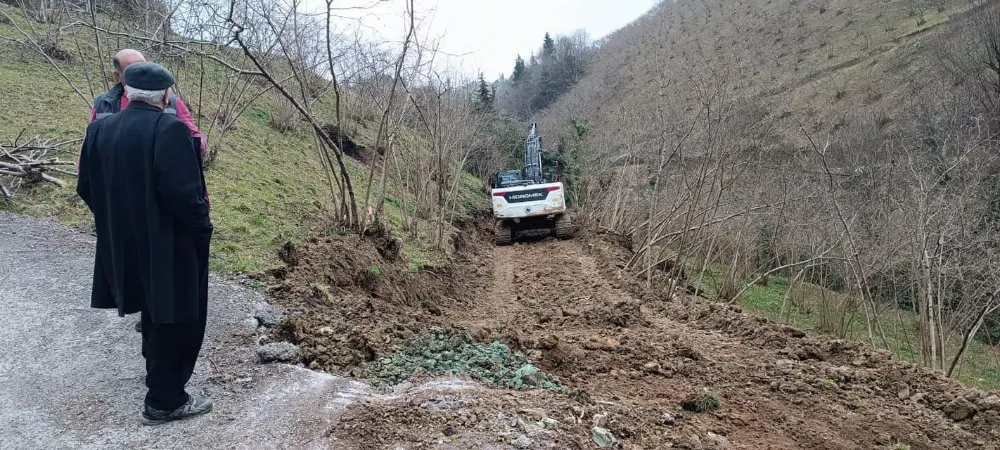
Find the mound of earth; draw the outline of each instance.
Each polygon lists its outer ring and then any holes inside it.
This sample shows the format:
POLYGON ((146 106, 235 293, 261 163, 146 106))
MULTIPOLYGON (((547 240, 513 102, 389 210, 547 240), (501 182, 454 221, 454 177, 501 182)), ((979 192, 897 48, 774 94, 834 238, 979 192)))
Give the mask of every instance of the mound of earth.
POLYGON ((469 223, 449 268, 413 272, 381 250, 387 241, 350 236, 321 238, 285 252, 288 266, 269 274, 270 291, 275 300, 292 311, 272 336, 299 344, 304 364, 316 369, 393 383, 452 374, 480 386, 460 394, 427 392, 421 402, 369 402, 351 406, 330 433, 345 443, 362 436, 364 448, 470 448, 619 448, 872 449, 904 444, 913 449, 1000 448, 1000 396, 984 393, 851 342, 807 338, 803 332, 750 315, 739 308, 689 296, 671 300, 643 290, 635 275, 620 269, 629 252, 605 237, 586 233, 568 241, 546 240, 500 248, 490 245, 488 225, 469 223), (510 383, 512 371, 531 366, 566 390, 549 390, 510 383), (465 354, 455 364, 456 350, 465 354))

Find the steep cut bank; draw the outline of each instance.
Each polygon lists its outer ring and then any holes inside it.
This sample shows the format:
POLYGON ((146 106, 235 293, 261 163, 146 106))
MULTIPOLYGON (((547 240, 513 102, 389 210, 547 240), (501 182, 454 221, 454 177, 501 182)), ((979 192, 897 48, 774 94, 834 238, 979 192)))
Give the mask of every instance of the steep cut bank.
POLYGON ((437 368, 465 367, 458 376, 487 383, 441 395, 430 392, 418 400, 389 397, 349 406, 330 435, 361 448, 417 448, 420 444, 449 443, 457 448, 594 448, 595 442, 614 439, 624 448, 867 449, 906 444, 915 449, 1000 448, 1000 396, 966 388, 955 382, 847 341, 808 339, 801 331, 751 316, 739 308, 688 297, 668 299, 641 290, 635 276, 620 269, 628 252, 601 235, 585 231, 572 241, 543 240, 499 248, 490 246, 484 221, 467 223, 453 264, 439 269, 410 270, 378 250, 385 245, 352 237, 329 237, 294 249, 291 265, 269 274, 270 292, 293 313, 276 329, 272 339, 289 339, 301 346, 304 363, 315 368, 391 384, 399 380, 378 377, 429 334, 468 333, 472 341, 421 348, 422 368, 408 373, 410 380, 424 381, 441 376, 437 368), (512 358, 504 348, 521 355, 539 370, 513 389, 500 388, 482 373, 524 370, 523 360, 512 358), (475 360, 468 366, 444 364, 476 345, 504 356, 475 360), (566 389, 539 389, 549 379, 566 389))

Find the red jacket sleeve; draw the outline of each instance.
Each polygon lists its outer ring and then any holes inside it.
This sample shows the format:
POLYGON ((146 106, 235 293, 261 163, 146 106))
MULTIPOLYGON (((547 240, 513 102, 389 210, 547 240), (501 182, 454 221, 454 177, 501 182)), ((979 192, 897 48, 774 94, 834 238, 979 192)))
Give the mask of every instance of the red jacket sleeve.
POLYGON ((189 110, 185 103, 178 97, 176 101, 177 116, 189 129, 192 137, 199 138, 200 146, 200 150, 203 156, 205 154, 207 147, 204 136, 197 127, 189 110))

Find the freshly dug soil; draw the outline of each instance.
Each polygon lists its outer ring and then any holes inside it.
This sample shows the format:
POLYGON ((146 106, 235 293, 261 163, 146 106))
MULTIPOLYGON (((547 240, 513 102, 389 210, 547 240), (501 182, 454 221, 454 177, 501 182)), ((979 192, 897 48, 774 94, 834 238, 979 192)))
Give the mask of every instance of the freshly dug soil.
MULTIPOLYGON (((956 382, 847 341, 808 339, 803 332, 759 318, 737 308, 690 296, 672 301, 642 290, 636 276, 620 269, 628 251, 605 237, 584 233, 569 241, 546 240, 494 248, 487 224, 472 222, 456 243, 456 259, 448 268, 411 273, 403 263, 383 256, 386 241, 349 236, 322 238, 282 253, 290 265, 268 274, 271 296, 292 312, 272 337, 297 343, 306 366, 338 374, 375 378, 390 360, 413 366, 404 371, 388 370, 381 380, 433 379, 414 363, 412 345, 433 329, 466 330, 479 345, 504 344, 567 389, 565 393, 542 389, 509 390, 486 383, 460 393, 422 392, 423 400, 353 404, 329 433, 344 442, 357 442, 358 448, 568 448, 597 448, 596 440, 611 436, 619 448, 850 449, 887 449, 900 442, 914 449, 1000 449, 1000 397, 968 389, 956 382), (539 431, 544 418, 559 423, 539 431)), ((483 374, 457 374, 461 379, 484 380, 483 374)), ((444 353, 455 347, 440 346, 444 353)))

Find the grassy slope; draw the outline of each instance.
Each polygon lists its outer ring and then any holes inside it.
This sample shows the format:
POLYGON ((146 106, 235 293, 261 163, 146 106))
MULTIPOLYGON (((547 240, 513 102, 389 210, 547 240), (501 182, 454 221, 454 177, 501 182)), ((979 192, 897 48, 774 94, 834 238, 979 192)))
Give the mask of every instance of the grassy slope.
MULTIPOLYGON (((316 152, 314 139, 307 126, 301 125, 294 131, 282 134, 268 125, 268 115, 274 110, 273 97, 264 95, 240 118, 236 128, 227 135, 214 164, 206 173, 216 228, 211 260, 213 269, 227 272, 260 270, 276 264, 275 247, 286 239, 299 240, 316 233, 328 232, 330 191, 316 152)), ((12 140, 24 129, 26 135, 39 135, 44 138, 75 139, 81 136, 89 118, 89 107, 49 63, 36 53, 20 49, 8 41, 0 40, 0 139, 12 140)), ((29 215, 51 217, 69 225, 90 226, 90 213, 76 196, 72 182, 67 190, 50 185, 38 185, 18 193, 13 202, 0 200, 0 207, 29 215)), ((427 237, 430 224, 422 224, 423 233, 404 242, 404 255, 419 265, 438 259, 427 237)), ((76 59, 59 66, 90 99, 91 87, 86 84, 85 69, 90 71, 93 91, 100 93, 99 72, 95 67, 88 69, 76 59)), ((197 78, 193 69, 168 64, 176 74, 185 99, 194 112, 198 103, 197 78)), ((479 183, 472 176, 465 176, 461 194, 465 205, 485 204, 486 198, 479 190, 479 183)), ((368 167, 349 159, 348 164, 360 203, 363 203, 368 167)), ((373 124, 353 124, 359 144, 370 144, 375 132, 373 124)), ((400 226, 403 215, 398 202, 386 203, 387 222, 400 226)), ((214 109, 215 99, 206 87, 202 104, 206 114, 214 109)), ((221 71, 208 70, 205 86, 217 85, 223 76, 221 71)), ((17 36, 17 31, 8 24, 0 24, 0 36, 17 36)), ((393 198, 408 198, 391 184, 386 192, 393 198)), ((207 131, 211 119, 195 115, 203 132, 207 131)), ((420 151, 420 141, 410 138, 413 148, 400 148, 396 151, 420 151)), ((69 50, 76 48, 70 36, 63 36, 63 47, 69 50)), ((15 10, 4 5, 0 6, 13 17, 15 10)), ((85 48, 91 54, 95 54, 93 47, 85 48)), ((68 160, 76 155, 63 155, 68 160)))
MULTIPOLYGON (((831 304, 844 299, 843 295, 809 283, 796 282, 793 287, 788 278, 777 276, 771 276, 767 285, 753 285, 745 291, 740 300, 742 306, 765 316, 772 320, 790 325, 816 335, 831 335, 831 330, 822 324, 824 297, 831 304)), ((895 308, 886 307, 879 311, 881 325, 890 348, 896 358, 919 364, 919 346, 916 314, 910 311, 901 311, 895 308)), ((965 383, 986 390, 1000 389, 1000 350, 978 341, 973 341, 967 351, 966 360, 956 369, 958 378, 965 383)), ((868 342, 868 336, 865 313, 861 310, 847 317, 848 324, 845 328, 845 338, 868 342)), ((724 266, 712 265, 697 284, 709 298, 715 298, 716 286, 722 283, 726 270, 724 266)), ((954 335, 948 345, 948 354, 951 358, 960 346, 960 337, 954 335)), ((876 335, 877 345, 882 346, 881 339, 876 335)))

